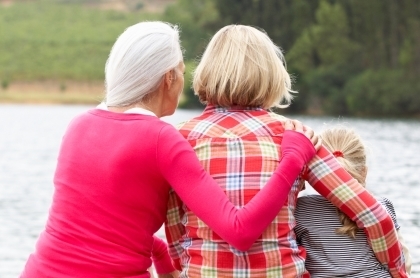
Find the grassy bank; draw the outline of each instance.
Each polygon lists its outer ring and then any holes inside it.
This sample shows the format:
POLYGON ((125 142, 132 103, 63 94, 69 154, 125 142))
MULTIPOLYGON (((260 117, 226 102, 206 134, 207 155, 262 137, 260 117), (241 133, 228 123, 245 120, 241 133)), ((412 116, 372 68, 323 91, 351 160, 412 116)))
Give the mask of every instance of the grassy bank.
MULTIPOLYGON (((0 103, 20 103, 43 104, 97 104, 104 99, 104 87, 103 82, 99 81, 82 82, 68 81, 64 82, 48 81, 34 81, 32 82, 17 82, 13 83, 6 89, 0 87, 0 103)), ((184 93, 181 97, 180 103, 181 107, 185 103, 186 99, 185 88, 184 93)), ((190 86, 186 84, 185 87, 190 86)))
MULTIPOLYGON (((111 48, 118 36, 129 26, 144 20, 161 20, 164 8, 175 0, 141 1, 145 6, 140 9, 127 9, 128 6, 132 8, 136 1, 129 1, 45 0, 35 1, 9 1, 10 5, 5 5, 0 2, 0 26, 5 28, 0 28, 0 102, 27 103, 60 103, 83 104, 98 103, 103 97, 104 66, 111 48)), ((194 63, 186 61, 188 73, 186 77, 185 92, 191 96, 190 84, 191 80, 190 74, 194 63)))
POLYGON ((0 103, 34 103, 67 104, 95 104, 100 102, 103 98, 104 93, 103 82, 64 82, 46 81, 44 82, 17 82, 13 83, 6 89, 0 89, 0 103))
POLYGON ((43 0, 28 2, 16 2, 9 6, 0 6, 0 35, 1 39, 0 48, 0 81, 3 88, 16 81, 53 80, 74 80, 78 81, 97 80, 103 80, 104 72, 104 65, 110 50, 116 39, 127 27, 140 21, 158 19, 159 14, 150 14, 140 11, 128 12, 90 8, 80 4, 74 4, 70 1, 54 1, 43 0))

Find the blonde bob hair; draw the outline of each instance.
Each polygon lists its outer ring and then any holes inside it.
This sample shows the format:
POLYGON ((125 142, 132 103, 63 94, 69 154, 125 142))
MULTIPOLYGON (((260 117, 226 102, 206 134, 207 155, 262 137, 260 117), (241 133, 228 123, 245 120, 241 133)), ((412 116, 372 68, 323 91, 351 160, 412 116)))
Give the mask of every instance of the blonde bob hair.
MULTIPOLYGON (((337 160, 346 171, 361 184, 365 187, 365 182, 367 171, 367 159, 365 147, 361 138, 354 130, 341 126, 327 129, 321 133, 322 140, 323 144, 329 151, 335 155, 337 160)), ((350 237, 354 238, 359 228, 357 226, 355 222, 342 212, 337 209, 342 226, 336 230, 337 234, 347 235, 350 237)))
POLYGON ((280 48, 273 43, 266 33, 253 27, 241 25, 228 25, 218 31, 210 41, 194 73, 193 88, 202 103, 226 107, 239 105, 244 106, 261 107, 265 109, 276 107, 284 108, 290 105, 292 98, 291 79, 285 67, 285 60, 280 48))

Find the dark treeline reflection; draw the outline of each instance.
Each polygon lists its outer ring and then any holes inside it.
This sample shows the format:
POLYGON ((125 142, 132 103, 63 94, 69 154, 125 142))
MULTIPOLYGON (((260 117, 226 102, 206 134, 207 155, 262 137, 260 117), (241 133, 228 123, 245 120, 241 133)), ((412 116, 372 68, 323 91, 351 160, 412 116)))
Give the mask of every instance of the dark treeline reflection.
POLYGON ((205 38, 226 24, 243 24, 257 26, 264 29, 275 42, 284 49, 289 71, 295 76, 295 87, 299 92, 293 105, 287 111, 298 113, 316 110, 329 114, 391 116, 411 116, 420 114, 420 83, 418 77, 420 73, 420 6, 418 0, 301 0, 297 1, 283 0, 206 0, 202 1, 180 0, 175 5, 167 9, 165 15, 169 21, 180 22, 183 32, 183 40, 187 57, 192 60, 201 54, 207 41, 205 38), (191 10, 186 17, 186 10, 191 10))

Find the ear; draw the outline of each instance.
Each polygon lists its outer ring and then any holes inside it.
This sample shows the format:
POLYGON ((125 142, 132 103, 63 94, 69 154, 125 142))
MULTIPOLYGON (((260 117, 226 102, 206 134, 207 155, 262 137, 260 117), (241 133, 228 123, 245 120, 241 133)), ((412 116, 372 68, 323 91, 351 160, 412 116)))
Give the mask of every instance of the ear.
POLYGON ((164 81, 165 89, 166 87, 169 91, 170 90, 173 84, 174 80, 174 71, 172 70, 165 73, 163 83, 164 81))
POLYGON ((171 71, 166 72, 163 78, 163 84, 165 88, 169 90, 172 86, 173 79, 172 76, 171 71))

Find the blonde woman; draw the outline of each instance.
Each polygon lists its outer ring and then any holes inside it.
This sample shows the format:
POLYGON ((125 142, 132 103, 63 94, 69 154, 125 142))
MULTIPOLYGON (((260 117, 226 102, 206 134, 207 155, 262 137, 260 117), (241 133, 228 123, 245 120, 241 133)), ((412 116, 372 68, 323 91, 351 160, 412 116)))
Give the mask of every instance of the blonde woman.
MULTIPOLYGON (((200 100, 207 105, 202 114, 180 125, 178 129, 191 145, 204 168, 217 182, 231 201, 238 208, 246 205, 255 198, 282 159, 281 151, 284 146, 284 117, 270 112, 271 107, 286 107, 292 99, 291 80, 285 68, 282 52, 265 33, 253 27, 240 25, 229 25, 218 31, 210 41, 194 74, 193 87, 200 100)), ((247 251, 239 250, 221 238, 219 233, 210 227, 172 192, 168 205, 166 232, 172 258, 182 277, 310 277, 305 268, 305 251, 297 245, 293 229, 295 224, 294 213, 301 176, 290 190, 285 204, 274 220, 247 251)), ((344 170, 327 149, 321 147, 314 159, 307 166, 308 172, 301 171, 312 186, 358 223, 360 227, 366 229, 379 260, 388 266, 393 277, 406 277, 404 266, 396 234, 393 228, 392 220, 381 205, 355 180, 344 170)))
MULTIPOLYGON (((297 223, 295 230, 298 242, 307 250, 306 268, 314 278, 319 277, 391 277, 387 269, 379 263, 367 241, 366 234, 352 220, 323 197, 318 195, 307 195, 298 199, 295 215, 297 223)), ((336 158, 345 170, 351 174, 361 185, 365 186, 367 171, 365 147, 359 135, 353 130, 343 127, 336 127, 325 130, 322 134, 323 144, 336 158)), ((403 243, 401 238, 394 208, 391 201, 383 197, 380 201, 391 216, 401 241, 403 243)), ((403 248, 407 271, 411 273, 411 257, 404 243, 403 248)))

